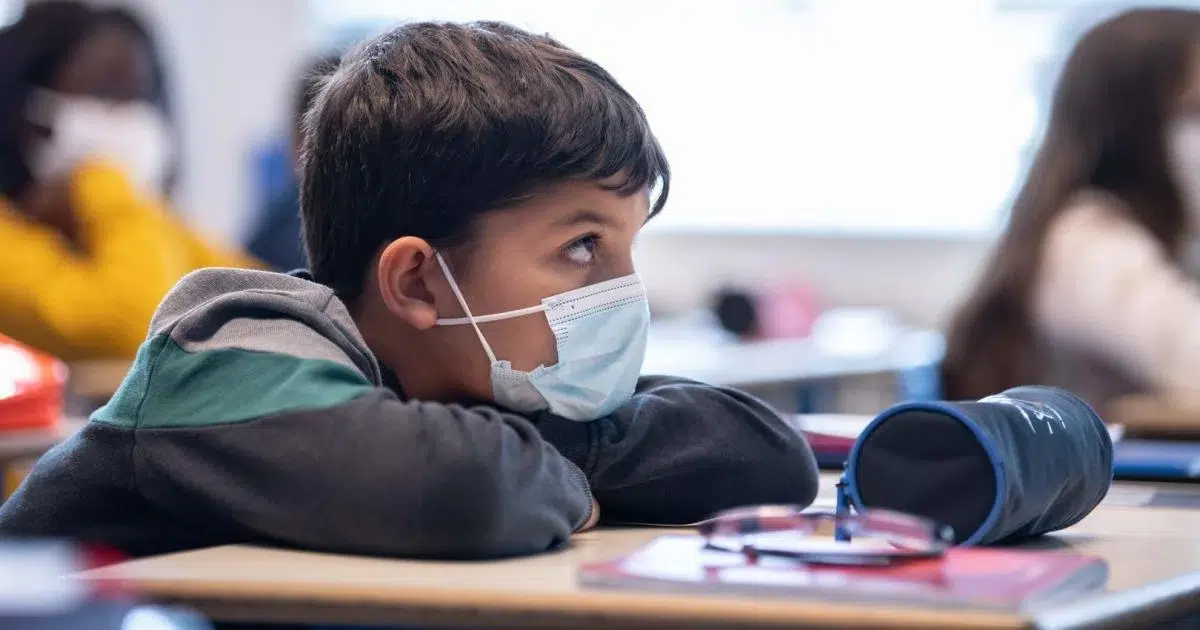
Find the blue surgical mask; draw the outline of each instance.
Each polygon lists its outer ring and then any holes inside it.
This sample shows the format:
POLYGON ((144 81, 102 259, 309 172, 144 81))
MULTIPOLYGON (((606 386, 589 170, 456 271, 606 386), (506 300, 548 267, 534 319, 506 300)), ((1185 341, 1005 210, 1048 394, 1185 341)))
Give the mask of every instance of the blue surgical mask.
POLYGON ((437 325, 472 325, 490 361, 493 396, 496 402, 515 411, 530 412, 546 409, 559 416, 576 421, 588 421, 610 414, 633 395, 641 370, 646 347, 650 315, 645 289, 639 277, 632 274, 545 298, 538 305, 507 312, 478 316, 472 314, 446 262, 438 253, 436 258, 466 317, 438 319, 437 325), (477 324, 538 314, 544 315, 556 339, 558 362, 550 366, 542 365, 529 372, 514 370, 509 361, 499 360, 477 324))

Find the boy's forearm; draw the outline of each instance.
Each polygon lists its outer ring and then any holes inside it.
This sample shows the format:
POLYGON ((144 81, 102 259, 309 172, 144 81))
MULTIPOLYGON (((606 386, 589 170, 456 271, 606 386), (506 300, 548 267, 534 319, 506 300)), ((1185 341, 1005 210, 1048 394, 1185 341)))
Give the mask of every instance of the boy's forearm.
POLYGON ((763 402, 741 392, 673 378, 644 377, 634 398, 612 416, 589 423, 577 423, 545 415, 538 420, 539 429, 553 445, 583 469, 608 522, 691 523, 722 509, 749 504, 778 503, 810 504, 817 494, 817 468, 810 448, 802 436, 763 402))
POLYGON ((338 407, 253 420, 217 430, 140 430, 138 442, 142 456, 139 482, 171 511, 195 511, 199 505, 214 518, 231 520, 225 527, 246 531, 250 536, 318 550, 432 558, 483 558, 540 552, 560 544, 588 520, 591 497, 584 474, 550 447, 524 419, 485 407, 468 409, 453 405, 403 403, 381 388, 338 407))

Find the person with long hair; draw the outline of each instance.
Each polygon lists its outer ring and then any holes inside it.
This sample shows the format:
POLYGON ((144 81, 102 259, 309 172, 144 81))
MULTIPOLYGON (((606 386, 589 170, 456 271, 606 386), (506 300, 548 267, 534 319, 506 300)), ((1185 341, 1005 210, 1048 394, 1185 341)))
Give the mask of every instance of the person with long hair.
POLYGON ((163 67, 148 29, 131 13, 118 8, 93 8, 78 2, 57 0, 31 4, 19 20, 0 32, 0 214, 0 332, 68 360, 132 357, 143 340, 157 304, 178 279, 195 269, 210 266, 259 266, 252 258, 204 241, 164 208, 178 165, 163 67))
POLYGON ((1012 207, 1006 228, 980 281, 950 325, 943 368, 944 394, 951 399, 978 398, 1022 383, 1041 383, 1069 388, 1100 408, 1123 394, 1149 392, 1168 394, 1200 389, 1200 287, 1188 272, 1188 248, 1200 231, 1200 12, 1180 9, 1134 9, 1095 26, 1078 41, 1063 68, 1055 90, 1045 137, 1012 207))

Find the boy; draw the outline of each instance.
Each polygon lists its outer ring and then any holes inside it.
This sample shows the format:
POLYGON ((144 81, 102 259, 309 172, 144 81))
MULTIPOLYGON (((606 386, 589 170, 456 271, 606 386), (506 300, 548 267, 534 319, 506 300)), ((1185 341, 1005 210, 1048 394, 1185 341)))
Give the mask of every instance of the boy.
POLYGON ((602 68, 556 42, 500 23, 402 25, 348 54, 324 85, 307 117, 301 206, 312 276, 209 268, 185 278, 163 301, 133 368, 113 400, 96 413, 83 433, 43 457, 23 487, 0 511, 0 536, 63 536, 102 541, 139 555, 234 542, 286 545, 325 551, 440 558, 493 557, 544 551, 599 520, 683 524, 744 503, 809 503, 816 493, 816 468, 807 443, 764 404, 737 392, 671 378, 639 376, 650 312, 630 255, 638 229, 665 203, 670 171, 640 107, 602 68))

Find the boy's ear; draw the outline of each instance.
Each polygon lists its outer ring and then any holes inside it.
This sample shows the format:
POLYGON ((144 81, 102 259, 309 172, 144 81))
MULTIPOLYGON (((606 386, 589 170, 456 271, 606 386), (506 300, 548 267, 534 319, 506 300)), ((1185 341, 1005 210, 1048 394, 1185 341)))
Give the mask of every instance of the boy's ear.
POLYGON ((424 330, 434 326, 438 315, 435 297, 426 280, 429 265, 436 265, 433 248, 425 240, 415 237, 401 237, 388 244, 381 253, 378 264, 378 278, 380 294, 384 305, 391 313, 419 330, 424 330))

